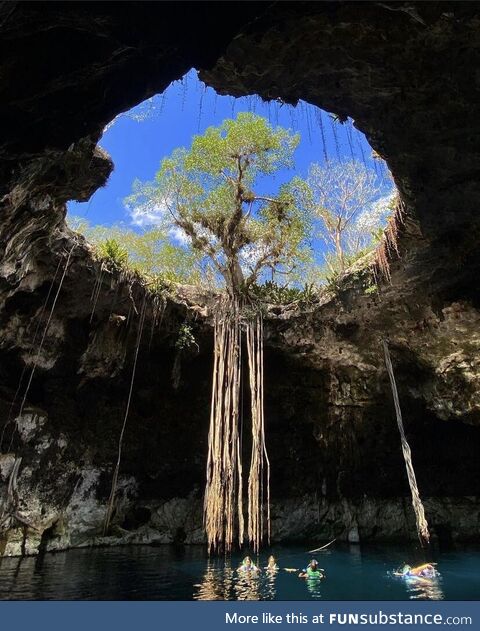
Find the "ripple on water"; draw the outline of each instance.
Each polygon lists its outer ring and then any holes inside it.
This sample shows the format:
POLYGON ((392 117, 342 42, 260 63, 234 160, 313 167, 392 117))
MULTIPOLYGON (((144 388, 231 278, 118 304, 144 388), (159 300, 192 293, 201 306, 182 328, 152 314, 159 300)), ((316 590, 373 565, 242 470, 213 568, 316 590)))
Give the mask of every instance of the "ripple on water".
POLYGON ((372 547, 336 544, 331 549, 314 555, 327 574, 324 580, 299 579, 297 572, 305 568, 312 555, 306 553, 310 546, 278 546, 268 550, 255 561, 259 567, 264 567, 269 553, 274 554, 280 567, 278 572, 254 574, 238 573, 241 555, 234 555, 230 558, 208 558, 202 546, 186 546, 180 549, 169 546, 153 547, 146 546, 71 550, 39 557, 7 558, 0 561, 0 599, 125 600, 361 600, 400 600, 477 599, 480 592, 480 551, 479 547, 434 554, 440 573, 439 577, 422 581, 407 581, 393 575, 393 569, 407 562, 413 566, 424 561, 421 551, 413 547, 387 546, 372 547), (298 570, 288 573, 285 568, 298 570))

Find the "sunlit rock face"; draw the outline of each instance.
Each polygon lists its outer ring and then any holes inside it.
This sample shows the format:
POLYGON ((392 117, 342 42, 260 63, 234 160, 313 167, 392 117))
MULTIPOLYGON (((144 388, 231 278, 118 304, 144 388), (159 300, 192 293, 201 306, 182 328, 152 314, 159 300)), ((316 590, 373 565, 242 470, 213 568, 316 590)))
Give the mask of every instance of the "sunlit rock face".
MULTIPOLYGON (((361 267, 352 271, 335 293, 324 293, 314 304, 300 308, 272 306, 266 321, 265 377, 267 438, 272 470, 272 533, 274 540, 329 538, 371 540, 413 539, 416 535, 381 342, 388 338, 420 490, 434 537, 440 542, 478 540, 480 416, 479 380, 478 209, 479 200, 477 106, 479 17, 476 3, 259 3, 231 3, 191 3, 187 15, 181 3, 78 4, 68 9, 55 3, 4 3, 0 8, 2 31, 7 43, 1 62, 0 112, 4 127, 0 145, 0 417, 6 428, 1 440, 0 473, 2 554, 22 554, 99 543, 159 542, 203 543, 202 507, 211 379, 211 297, 184 286, 167 297, 158 318, 158 305, 149 297, 125 439, 113 531, 103 538, 103 522, 131 378, 143 288, 137 280, 111 271, 103 275, 87 244, 64 226, 66 200, 85 200, 107 180, 113 161, 95 146, 104 126, 117 114, 162 89, 194 66, 217 91, 235 95, 251 93, 292 102, 301 97, 341 116, 350 115, 391 168, 405 207, 398 254, 391 252, 391 282, 381 282, 377 292, 368 292, 361 267), (185 319, 191 324, 199 348, 177 349, 178 332, 185 319), (33 367, 35 371, 25 401, 21 402, 33 367)), ((248 462, 249 440, 245 431, 244 450, 248 462)))

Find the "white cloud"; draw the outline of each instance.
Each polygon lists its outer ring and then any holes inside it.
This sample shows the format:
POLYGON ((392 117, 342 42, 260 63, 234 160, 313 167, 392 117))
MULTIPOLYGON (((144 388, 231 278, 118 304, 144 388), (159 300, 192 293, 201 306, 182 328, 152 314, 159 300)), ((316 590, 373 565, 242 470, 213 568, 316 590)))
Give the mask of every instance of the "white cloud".
POLYGON ((148 201, 133 207, 126 206, 126 208, 131 218, 131 223, 140 227, 156 227, 164 223, 168 216, 168 210, 166 205, 164 202, 154 201, 148 201))
POLYGON ((375 201, 360 214, 355 224, 355 229, 361 232, 370 233, 381 225, 383 226, 390 212, 390 205, 396 194, 396 190, 385 195, 375 201))
POLYGON ((191 242, 191 238, 187 235, 183 229, 175 225, 169 229, 168 233, 172 240, 183 246, 189 245, 191 242))

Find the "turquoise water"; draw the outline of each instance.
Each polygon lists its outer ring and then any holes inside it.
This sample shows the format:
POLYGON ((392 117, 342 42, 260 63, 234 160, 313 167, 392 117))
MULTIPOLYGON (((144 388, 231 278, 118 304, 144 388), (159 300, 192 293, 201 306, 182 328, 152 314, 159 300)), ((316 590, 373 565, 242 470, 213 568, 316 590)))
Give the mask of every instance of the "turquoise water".
POLYGON ((437 562, 441 576, 436 580, 422 582, 406 580, 392 576, 392 571, 405 562, 415 565, 425 560, 420 550, 413 547, 383 546, 372 547, 334 544, 329 550, 314 555, 307 554, 308 547, 290 546, 273 547, 260 556, 259 565, 264 566, 270 551, 275 555, 281 570, 273 575, 263 571, 258 577, 241 576, 236 570, 242 557, 234 554, 231 559, 219 558, 209 560, 202 546, 187 546, 183 548, 142 546, 109 548, 81 549, 35 557, 2 559, 0 563, 0 599, 186 600, 224 599, 233 600, 259 599, 264 600, 400 600, 419 599, 480 600, 480 548, 466 548, 431 554, 428 560, 437 562), (323 581, 299 579, 296 573, 288 573, 283 568, 303 569, 313 555, 326 573, 323 581))

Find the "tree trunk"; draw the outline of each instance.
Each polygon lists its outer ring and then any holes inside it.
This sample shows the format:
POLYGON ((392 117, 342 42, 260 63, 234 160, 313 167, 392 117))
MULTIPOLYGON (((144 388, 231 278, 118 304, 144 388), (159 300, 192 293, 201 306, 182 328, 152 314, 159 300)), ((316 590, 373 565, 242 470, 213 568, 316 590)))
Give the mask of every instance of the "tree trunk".
POLYGON ((338 230, 335 233, 335 245, 336 251, 340 264, 342 272, 345 271, 345 265, 343 249, 341 243, 341 234, 338 230))
POLYGON ((245 281, 244 277, 243 272, 237 258, 227 261, 227 271, 228 275, 227 282, 227 288, 229 292, 234 297, 239 296, 243 291, 245 281))

